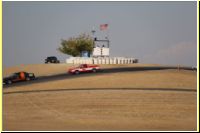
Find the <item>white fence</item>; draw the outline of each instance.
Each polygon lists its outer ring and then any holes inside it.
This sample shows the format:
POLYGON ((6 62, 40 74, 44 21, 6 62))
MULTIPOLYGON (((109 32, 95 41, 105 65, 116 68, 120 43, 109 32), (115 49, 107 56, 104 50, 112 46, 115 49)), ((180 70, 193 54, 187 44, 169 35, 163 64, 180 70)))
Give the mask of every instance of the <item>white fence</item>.
POLYGON ((66 58, 66 63, 79 64, 131 64, 139 62, 137 61, 139 60, 134 58, 120 57, 100 57, 96 58, 92 57, 71 57, 67 59, 66 58))

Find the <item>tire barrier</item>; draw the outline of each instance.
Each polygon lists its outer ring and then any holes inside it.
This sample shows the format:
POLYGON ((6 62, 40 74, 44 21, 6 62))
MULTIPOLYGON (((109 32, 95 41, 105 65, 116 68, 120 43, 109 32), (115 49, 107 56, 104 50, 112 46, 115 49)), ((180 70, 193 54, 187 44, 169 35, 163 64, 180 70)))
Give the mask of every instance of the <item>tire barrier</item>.
POLYGON ((92 57, 71 57, 67 59, 66 58, 66 63, 75 64, 131 64, 138 63, 138 59, 133 58, 121 57, 96 57, 98 58, 92 57))

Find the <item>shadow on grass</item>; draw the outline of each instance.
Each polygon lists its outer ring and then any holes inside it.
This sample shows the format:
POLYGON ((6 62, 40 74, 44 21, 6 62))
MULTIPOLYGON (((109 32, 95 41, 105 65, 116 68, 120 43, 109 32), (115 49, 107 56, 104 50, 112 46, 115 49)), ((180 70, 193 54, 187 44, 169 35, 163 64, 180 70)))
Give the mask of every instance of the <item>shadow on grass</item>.
POLYGON ((131 91, 129 90, 133 91, 138 90, 136 91, 140 90, 155 91, 169 91, 184 92, 196 92, 198 91, 194 89, 190 89, 176 88, 74 88, 72 89, 57 89, 41 90, 33 90, 21 91, 5 92, 2 94, 12 94, 27 93, 34 93, 49 92, 62 92, 66 91, 64 92, 69 91, 100 91, 105 90, 110 91, 108 90, 117 91, 121 90, 126 91, 128 90, 131 91))

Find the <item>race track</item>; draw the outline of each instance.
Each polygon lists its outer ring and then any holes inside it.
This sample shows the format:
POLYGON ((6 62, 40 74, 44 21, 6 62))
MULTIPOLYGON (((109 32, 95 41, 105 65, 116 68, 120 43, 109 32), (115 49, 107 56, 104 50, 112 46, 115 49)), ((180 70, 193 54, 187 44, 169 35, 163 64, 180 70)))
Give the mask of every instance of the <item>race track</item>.
MULTIPOLYGON (((79 75, 74 75, 66 73, 68 72, 59 74, 48 76, 41 76, 36 78, 38 79, 26 82, 22 82, 14 83, 10 85, 4 85, 3 88, 10 88, 20 86, 32 84, 37 83, 47 82, 52 81, 66 79, 78 78, 83 77, 93 76, 106 74, 111 73, 115 73, 126 72, 130 71, 131 72, 148 71, 157 70, 174 69, 178 69, 179 68, 173 66, 171 67, 156 66, 152 66, 148 67, 149 66, 145 67, 125 67, 113 68, 101 69, 101 71, 96 73, 83 73, 79 75)), ((190 67, 180 67, 179 69, 184 70, 194 70, 190 67)))

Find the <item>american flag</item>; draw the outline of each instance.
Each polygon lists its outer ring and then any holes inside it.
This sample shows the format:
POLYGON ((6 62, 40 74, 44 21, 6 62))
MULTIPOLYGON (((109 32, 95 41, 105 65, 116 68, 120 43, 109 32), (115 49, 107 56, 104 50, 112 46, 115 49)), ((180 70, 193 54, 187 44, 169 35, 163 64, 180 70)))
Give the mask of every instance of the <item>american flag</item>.
POLYGON ((100 30, 107 30, 108 26, 108 24, 101 24, 100 26, 100 30))

